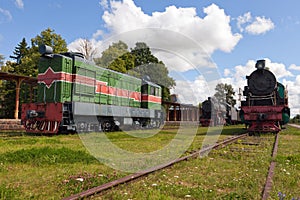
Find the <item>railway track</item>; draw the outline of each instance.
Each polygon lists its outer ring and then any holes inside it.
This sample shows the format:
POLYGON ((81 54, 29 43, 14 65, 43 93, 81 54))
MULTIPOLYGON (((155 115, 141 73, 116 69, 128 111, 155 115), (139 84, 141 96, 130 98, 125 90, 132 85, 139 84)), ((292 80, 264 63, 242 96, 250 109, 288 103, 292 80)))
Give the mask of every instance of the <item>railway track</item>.
MULTIPOLYGON (((191 153, 189 155, 179 158, 167 163, 142 171, 132 174, 110 182, 104 184, 73 195, 68 197, 64 198, 64 200, 72 200, 85 198, 102 192, 109 189, 114 187, 143 177, 159 170, 166 168, 182 161, 186 160, 200 156, 213 149, 222 148, 226 146, 239 140, 240 143, 249 146, 256 146, 260 145, 262 139, 258 137, 246 137, 249 135, 246 133, 244 134, 228 138, 216 144, 191 153)), ((261 196, 263 200, 268 199, 270 191, 272 187, 272 179, 276 163, 273 161, 277 153, 278 143, 278 134, 277 134, 273 145, 272 156, 272 160, 269 166, 268 174, 264 186, 261 196)), ((252 148, 248 149, 235 149, 234 147, 230 147, 232 151, 256 151, 252 148)), ((254 153, 256 152, 251 152, 254 153)))
POLYGON ((187 160, 191 158, 200 156, 213 149, 220 148, 218 147, 223 147, 236 141, 237 140, 247 136, 248 135, 247 133, 236 136, 230 137, 222 141, 211 146, 205 147, 200 150, 193 152, 188 155, 174 160, 164 164, 145 170, 138 172, 110 182, 104 184, 87 190, 77 194, 64 198, 64 200, 72 200, 85 198, 111 188, 119 185, 125 183, 132 181, 138 178, 142 177, 159 170, 166 168, 182 161, 187 160))
POLYGON ((272 153, 272 161, 270 163, 268 174, 265 185, 262 195, 262 200, 264 200, 268 199, 270 191, 271 191, 272 187, 272 178, 274 173, 275 165, 276 167, 276 162, 274 160, 277 154, 278 146, 278 138, 279 134, 276 134, 274 143, 272 153))

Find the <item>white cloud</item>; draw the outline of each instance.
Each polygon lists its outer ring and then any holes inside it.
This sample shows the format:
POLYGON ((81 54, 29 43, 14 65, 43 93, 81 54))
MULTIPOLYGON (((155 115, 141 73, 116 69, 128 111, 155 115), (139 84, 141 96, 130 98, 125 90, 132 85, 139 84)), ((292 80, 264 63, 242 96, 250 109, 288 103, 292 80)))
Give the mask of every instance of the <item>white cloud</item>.
MULTIPOLYGON (((229 53, 236 45, 242 36, 231 32, 230 21, 230 17, 225 14, 224 10, 213 4, 203 9, 203 12, 207 15, 203 18, 200 18, 197 14, 195 8, 178 8, 174 6, 167 7, 164 12, 155 12, 150 15, 145 14, 142 9, 136 6, 132 0, 125 0, 122 2, 111 2, 111 11, 106 11, 103 16, 103 20, 106 22, 106 26, 110 29, 112 33, 117 34, 123 33, 129 31, 135 36, 131 39, 135 41, 144 41, 151 47, 157 47, 179 55, 189 61, 195 66, 203 66, 212 65, 209 61, 212 53, 216 50, 221 50, 229 53), (136 29, 141 29, 135 33, 131 30, 138 30, 136 29)), ((192 69, 193 67, 189 65, 173 65, 177 62, 173 55, 172 62, 172 68, 181 71, 186 71, 192 69)), ((132 41, 124 41, 128 43, 132 43, 132 41)), ((163 57, 159 57, 163 60, 163 57)))
POLYGON ((232 33, 230 23, 230 17, 225 14, 224 10, 213 4, 203 9, 203 11, 206 15, 202 18, 197 15, 196 8, 178 8, 174 6, 169 6, 162 12, 154 12, 150 14, 145 14, 141 8, 136 6, 133 0, 113 1, 108 1, 103 0, 99 3, 110 9, 105 10, 102 17, 109 34, 103 35, 101 31, 94 34, 92 38, 96 38, 100 35, 105 38, 101 45, 102 45, 121 40, 127 43, 129 47, 134 47, 135 43, 139 41, 145 42, 151 49, 154 55, 163 60, 167 67, 171 70, 179 71, 183 72, 200 67, 216 67, 210 58, 213 52, 220 50, 226 52, 232 51, 243 36, 237 33, 232 33))
POLYGON ((15 4, 18 8, 23 9, 24 7, 24 5, 23 0, 15 0, 15 4))
POLYGON ((226 68, 225 70, 224 68, 224 76, 226 77, 230 75, 231 74, 231 70, 226 68))
POLYGON ((244 24, 251 21, 252 19, 251 13, 249 12, 245 13, 243 16, 239 16, 237 19, 237 25, 241 32, 245 31, 243 30, 245 29, 241 26, 244 24))
POLYGON ((101 30, 97 30, 96 33, 93 34, 92 38, 96 40, 97 39, 99 38, 97 37, 103 36, 103 31, 101 30))
POLYGON ((267 19, 264 17, 256 17, 254 22, 247 26, 246 26, 245 30, 249 33, 255 35, 263 34, 273 29, 274 29, 275 25, 274 24, 271 20, 272 19, 267 19))
POLYGON ((104 9, 108 9, 109 7, 109 5, 108 0, 101 0, 99 3, 100 6, 104 9))
POLYGON ((193 105, 197 105, 201 102, 202 102, 214 94, 214 90, 215 84, 209 84, 205 78, 201 75, 199 75, 196 79, 195 81, 181 81, 183 80, 176 81, 176 88, 172 89, 171 92, 177 94, 178 94, 178 96, 179 102, 193 104, 193 105))
POLYGON ((272 71, 278 80, 279 79, 280 79, 284 77, 293 77, 293 75, 290 71, 289 72, 286 68, 284 64, 280 63, 272 63, 270 59, 266 58, 265 61, 266 59, 266 67, 269 67, 270 71, 272 71))
POLYGON ((298 66, 294 64, 290 65, 289 68, 291 70, 295 70, 300 71, 300 66, 298 66))
POLYGON ((283 85, 287 87, 288 91, 289 102, 289 106, 291 110, 291 117, 294 117, 295 115, 300 113, 300 89, 299 91, 300 83, 300 75, 298 75, 297 77, 296 75, 295 81, 289 81, 285 79, 282 81, 283 85))
POLYGON ((0 24, 11 21, 12 20, 12 16, 10 12, 7 10, 3 10, 5 9, 0 8, 0 24))
POLYGON ((264 16, 260 17, 260 16, 255 17, 255 19, 252 17, 250 12, 248 12, 243 15, 238 17, 237 20, 237 26, 241 32, 243 32, 245 31, 250 34, 257 35, 263 34, 275 28, 275 26, 271 19, 264 16))

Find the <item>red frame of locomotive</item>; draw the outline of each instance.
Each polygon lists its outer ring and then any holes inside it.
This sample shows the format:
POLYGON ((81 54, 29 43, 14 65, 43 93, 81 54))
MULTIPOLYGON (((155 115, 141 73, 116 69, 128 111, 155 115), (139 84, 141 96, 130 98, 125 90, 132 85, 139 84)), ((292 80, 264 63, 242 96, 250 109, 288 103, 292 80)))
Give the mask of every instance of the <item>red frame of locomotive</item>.
POLYGON ((280 125, 280 121, 282 121, 282 110, 283 110, 285 106, 283 105, 279 105, 277 106, 243 106, 242 109, 244 112, 244 117, 245 121, 249 121, 251 123, 249 129, 248 127, 248 131, 253 132, 279 132, 281 129, 280 125), (260 116, 262 118, 267 118, 263 120, 260 120, 256 119, 260 116))

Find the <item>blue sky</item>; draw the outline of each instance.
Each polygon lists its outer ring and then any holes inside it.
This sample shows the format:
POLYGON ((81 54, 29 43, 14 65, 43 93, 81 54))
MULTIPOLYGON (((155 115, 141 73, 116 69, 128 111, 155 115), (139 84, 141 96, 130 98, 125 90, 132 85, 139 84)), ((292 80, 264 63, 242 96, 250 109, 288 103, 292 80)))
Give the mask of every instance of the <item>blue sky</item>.
POLYGON ((170 73, 177 81, 177 85, 173 92, 178 93, 183 102, 195 104, 205 99, 212 93, 216 82, 210 78, 213 74, 223 82, 232 84, 236 91, 246 85, 245 76, 250 74, 254 69, 255 60, 263 58, 267 60, 267 65, 275 74, 280 82, 288 86, 291 106, 293 115, 300 112, 300 65, 299 53, 300 41, 299 37, 300 29, 300 1, 296 0, 283 1, 275 0, 251 0, 240 2, 235 1, 213 0, 208 1, 194 0, 185 1, 179 0, 156 0, 152 1, 138 0, 109 1, 103 0, 45 0, 41 1, 35 0, 0 0, 0 52, 7 60, 24 36, 30 45, 30 40, 48 27, 53 29, 64 38, 69 45, 70 50, 74 50, 82 38, 91 40, 94 46, 105 50, 111 38, 116 40, 122 38, 132 47, 136 41, 130 37, 134 35, 136 40, 143 40, 147 34, 151 39, 146 41, 153 50, 156 56, 163 60, 169 69, 170 73), (161 29, 154 33, 149 28, 161 29), (169 39, 169 43, 163 43, 169 39))

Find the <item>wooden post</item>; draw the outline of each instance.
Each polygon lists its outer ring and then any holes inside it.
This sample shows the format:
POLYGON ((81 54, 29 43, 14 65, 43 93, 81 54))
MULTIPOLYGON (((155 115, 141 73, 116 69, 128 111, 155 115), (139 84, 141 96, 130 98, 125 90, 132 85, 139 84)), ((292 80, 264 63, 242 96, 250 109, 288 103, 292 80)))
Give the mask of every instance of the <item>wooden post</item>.
POLYGON ((14 118, 17 119, 18 119, 19 102, 20 91, 20 87, 22 82, 24 79, 19 78, 17 79, 16 80, 16 96, 15 105, 15 109, 14 118))
POLYGON ((178 106, 174 105, 174 121, 177 121, 177 107, 178 106))
POLYGON ((30 85, 30 103, 34 102, 33 101, 33 87, 34 86, 30 85))
POLYGON ((166 104, 166 108, 167 106, 166 111, 167 116, 166 117, 166 121, 170 121, 169 116, 170 112, 169 114, 170 110, 169 112, 170 104, 166 104))

